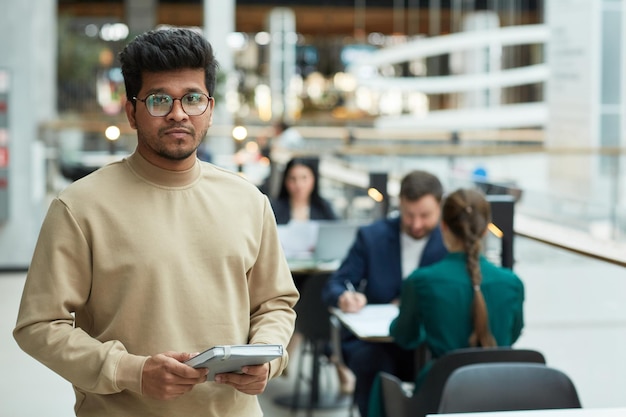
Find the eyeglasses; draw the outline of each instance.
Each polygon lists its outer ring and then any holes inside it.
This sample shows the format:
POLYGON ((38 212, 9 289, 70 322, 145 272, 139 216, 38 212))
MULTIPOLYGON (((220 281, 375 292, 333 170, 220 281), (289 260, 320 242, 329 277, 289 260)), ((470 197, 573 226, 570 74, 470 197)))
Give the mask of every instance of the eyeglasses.
POLYGON ((144 103, 149 114, 156 117, 162 117, 167 115, 171 112, 175 100, 180 100, 183 111, 190 116, 198 116, 203 114, 207 109, 212 98, 203 93, 192 92, 184 95, 180 98, 174 98, 166 94, 157 93, 148 95, 144 100, 133 96, 133 100, 137 100, 144 103))

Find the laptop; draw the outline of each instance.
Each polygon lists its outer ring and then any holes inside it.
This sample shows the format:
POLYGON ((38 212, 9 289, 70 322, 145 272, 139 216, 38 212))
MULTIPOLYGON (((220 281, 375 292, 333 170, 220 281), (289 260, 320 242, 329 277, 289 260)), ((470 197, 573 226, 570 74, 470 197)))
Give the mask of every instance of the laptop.
POLYGON ((357 222, 339 221, 324 221, 318 223, 317 239, 313 253, 313 258, 318 262, 325 262, 340 261, 344 259, 353 243, 358 229, 362 224, 357 222))
POLYGON ((326 221, 292 222, 286 225, 279 225, 279 236, 291 269, 296 270, 318 269, 329 270, 336 269, 347 254, 355 238, 357 230, 362 223, 338 220, 340 221, 326 221))

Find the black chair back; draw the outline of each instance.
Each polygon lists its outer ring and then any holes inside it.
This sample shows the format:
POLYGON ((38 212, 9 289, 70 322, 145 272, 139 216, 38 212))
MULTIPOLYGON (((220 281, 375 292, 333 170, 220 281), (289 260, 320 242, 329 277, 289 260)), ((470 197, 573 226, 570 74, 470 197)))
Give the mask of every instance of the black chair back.
POLYGON ((439 414, 525 410, 581 408, 581 404, 573 383, 567 375, 556 369, 541 365, 529 363, 487 363, 464 366, 452 373, 445 384, 440 405, 438 410, 439 414))
POLYGON ((389 375, 382 375, 382 389, 386 414, 401 417, 423 417, 429 414, 434 414, 438 411, 443 388, 449 376, 457 369, 463 366, 471 364, 493 362, 527 362, 545 364, 545 357, 538 351, 527 349, 516 349, 505 347, 495 348, 467 348, 455 350, 435 360, 432 366, 418 390, 412 396, 405 399, 398 398, 402 393, 398 388, 398 379, 389 375))

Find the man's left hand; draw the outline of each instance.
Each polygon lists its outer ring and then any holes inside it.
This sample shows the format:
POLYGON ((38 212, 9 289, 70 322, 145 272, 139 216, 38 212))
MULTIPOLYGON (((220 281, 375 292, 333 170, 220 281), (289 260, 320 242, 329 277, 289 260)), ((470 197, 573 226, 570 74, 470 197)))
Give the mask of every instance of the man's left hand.
POLYGON ((267 385, 269 377, 269 362, 261 365, 249 365, 242 368, 242 373, 224 373, 216 375, 215 380, 217 383, 230 385, 237 390, 243 393, 251 395, 257 395, 263 393, 267 385))

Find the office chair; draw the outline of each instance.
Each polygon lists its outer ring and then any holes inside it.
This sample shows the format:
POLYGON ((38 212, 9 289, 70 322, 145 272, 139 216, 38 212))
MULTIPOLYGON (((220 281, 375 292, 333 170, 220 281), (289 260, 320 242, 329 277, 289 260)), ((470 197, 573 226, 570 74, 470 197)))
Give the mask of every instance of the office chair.
POLYGON ((450 375, 444 387, 438 412, 442 414, 453 413, 525 410, 581 408, 581 404, 573 383, 567 375, 556 369, 547 366, 529 363, 485 363, 465 366, 458 369, 450 375))
POLYGON ((466 348, 453 351, 435 360, 431 368, 417 391, 413 393, 413 384, 407 383, 392 375, 384 372, 380 373, 385 414, 391 417, 424 417, 428 414, 437 413, 444 385, 451 373, 460 367, 470 364, 490 362, 527 362, 545 365, 545 357, 539 352, 534 350, 499 347, 497 348, 466 348))

